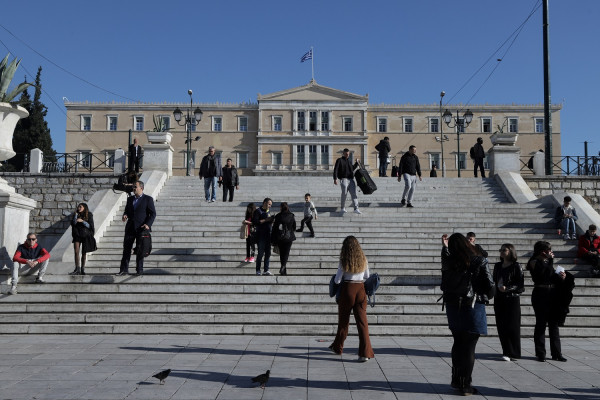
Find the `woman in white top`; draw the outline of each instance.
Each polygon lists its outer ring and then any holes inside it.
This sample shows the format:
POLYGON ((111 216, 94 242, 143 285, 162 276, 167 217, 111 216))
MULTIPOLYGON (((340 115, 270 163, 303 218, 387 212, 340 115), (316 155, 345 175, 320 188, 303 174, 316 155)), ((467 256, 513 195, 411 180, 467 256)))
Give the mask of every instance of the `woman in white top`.
POLYGON ((365 362, 374 357, 374 354, 369 337, 367 317, 367 297, 364 286, 364 280, 369 277, 369 270, 367 260, 357 239, 353 236, 347 236, 344 241, 342 246, 338 268, 335 278, 335 284, 342 284, 338 304, 338 328, 334 343, 328 347, 332 352, 342 355, 344 342, 348 334, 350 316, 350 312, 353 311, 359 335, 358 361, 365 362))

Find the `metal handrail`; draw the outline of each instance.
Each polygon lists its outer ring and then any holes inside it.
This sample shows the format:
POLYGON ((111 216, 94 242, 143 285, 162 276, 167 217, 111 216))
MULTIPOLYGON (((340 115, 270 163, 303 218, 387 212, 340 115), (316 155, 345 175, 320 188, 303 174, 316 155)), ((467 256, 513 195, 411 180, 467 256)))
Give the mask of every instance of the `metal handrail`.
MULTIPOLYGON (((600 156, 554 156, 552 159, 552 165, 553 171, 558 171, 561 175, 572 176, 570 175, 583 176, 600 176, 600 156)), ((527 165, 531 156, 521 156, 520 161, 521 165, 520 170, 522 174, 529 174, 534 172, 527 165)))

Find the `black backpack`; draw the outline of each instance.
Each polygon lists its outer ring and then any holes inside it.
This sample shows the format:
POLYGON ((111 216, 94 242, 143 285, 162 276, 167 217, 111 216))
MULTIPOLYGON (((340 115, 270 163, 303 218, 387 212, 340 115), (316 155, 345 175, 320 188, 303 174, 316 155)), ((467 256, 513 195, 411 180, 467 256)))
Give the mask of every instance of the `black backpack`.
POLYGON ((150 230, 142 230, 138 235, 136 242, 136 246, 135 251, 136 255, 139 255, 144 258, 150 255, 152 248, 152 240, 150 230))
POLYGON ((475 151, 474 147, 475 146, 471 147, 469 152, 471 160, 472 159, 476 158, 475 157, 475 151))

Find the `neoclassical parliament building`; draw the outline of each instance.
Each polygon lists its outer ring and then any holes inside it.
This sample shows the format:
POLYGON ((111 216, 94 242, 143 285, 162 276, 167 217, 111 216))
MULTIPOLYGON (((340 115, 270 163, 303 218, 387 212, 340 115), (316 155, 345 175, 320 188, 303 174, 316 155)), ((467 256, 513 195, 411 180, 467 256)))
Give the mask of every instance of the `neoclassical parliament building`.
MULTIPOLYGON (((450 128, 442 121, 439 104, 424 105, 370 104, 368 95, 360 95, 320 85, 313 80, 306 85, 264 95, 258 95, 256 103, 194 103, 193 108, 200 107, 203 113, 202 121, 192 125, 192 138, 201 137, 192 143, 191 163, 197 176, 200 161, 210 145, 214 146, 224 161, 230 157, 241 175, 330 175, 334 164, 344 148, 349 148, 353 159, 360 158, 375 176, 379 162, 375 146, 386 136, 390 138, 392 162, 398 161, 411 144, 416 146, 424 177, 433 163, 440 167, 442 158, 442 145, 439 138, 448 137, 443 144, 443 157, 447 176, 457 176, 458 165, 463 169, 462 176, 472 176, 473 165, 468 153, 478 137, 483 137, 486 151, 492 146, 490 138, 495 132, 518 133, 517 144, 522 158, 529 157, 539 149, 544 149, 544 105, 468 105, 474 116, 471 124, 463 129, 458 143, 456 128, 450 128)), ((147 143, 146 132, 154 130, 154 121, 161 118, 165 129, 172 133, 173 175, 185 175, 187 158, 186 129, 175 122, 173 112, 178 106, 185 114, 190 107, 190 103, 124 103, 64 102, 67 109, 66 153, 81 153, 83 157, 102 154, 108 164, 117 148, 127 149, 130 129, 142 146, 147 143)), ((553 153, 560 156, 560 105, 552 105, 553 153)), ((464 113, 467 107, 459 104, 443 106, 455 115, 464 113)))

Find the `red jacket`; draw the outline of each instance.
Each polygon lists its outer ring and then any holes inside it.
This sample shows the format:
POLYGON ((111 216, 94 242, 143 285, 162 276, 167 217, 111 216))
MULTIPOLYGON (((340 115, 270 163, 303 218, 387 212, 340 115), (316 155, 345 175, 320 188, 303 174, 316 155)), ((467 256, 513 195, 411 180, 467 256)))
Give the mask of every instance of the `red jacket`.
POLYGON ((581 258, 589 253, 590 248, 594 248, 596 252, 600 252, 600 236, 596 235, 590 238, 589 231, 585 231, 587 232, 579 237, 578 246, 578 251, 577 256, 581 258))
POLYGON ((32 246, 29 246, 27 242, 18 246, 13 258, 13 261, 22 264, 26 264, 28 259, 32 259, 37 261, 40 263, 50 258, 50 253, 45 249, 39 246, 37 242, 32 246))

